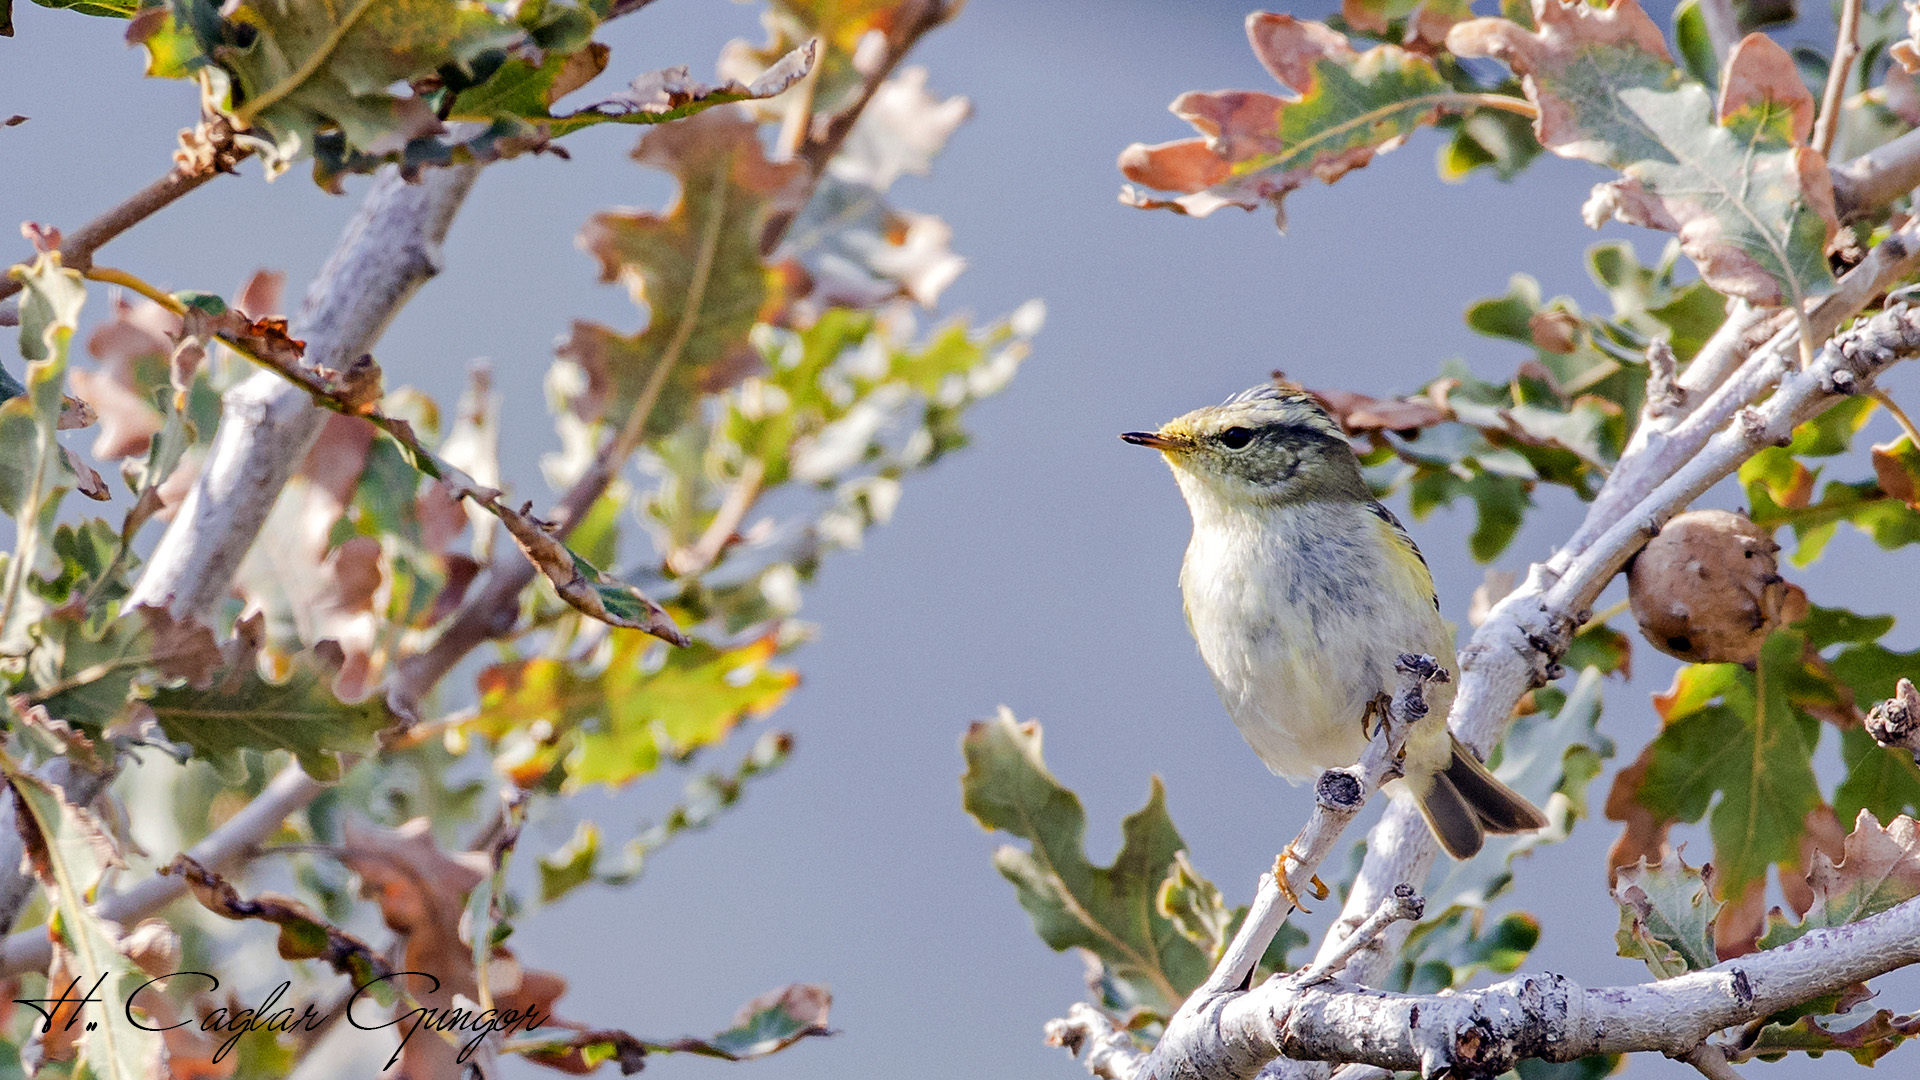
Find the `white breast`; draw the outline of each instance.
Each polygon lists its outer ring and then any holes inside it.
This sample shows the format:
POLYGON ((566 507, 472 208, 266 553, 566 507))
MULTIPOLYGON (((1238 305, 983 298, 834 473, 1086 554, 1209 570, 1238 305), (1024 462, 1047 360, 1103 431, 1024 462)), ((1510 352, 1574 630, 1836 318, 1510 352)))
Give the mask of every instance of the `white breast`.
MULTIPOLYGON (((1286 504, 1240 511, 1222 506, 1208 491, 1188 491, 1196 523, 1180 576, 1190 624, 1225 707, 1246 740, 1273 772, 1297 781, 1356 761, 1365 746, 1360 722, 1370 700, 1393 689, 1395 661, 1400 653, 1433 651, 1436 627, 1445 628, 1430 606, 1423 613, 1389 591, 1398 568, 1387 562, 1378 521, 1363 505, 1348 502, 1286 504)), ((1182 488, 1202 486, 1182 475, 1182 488)))

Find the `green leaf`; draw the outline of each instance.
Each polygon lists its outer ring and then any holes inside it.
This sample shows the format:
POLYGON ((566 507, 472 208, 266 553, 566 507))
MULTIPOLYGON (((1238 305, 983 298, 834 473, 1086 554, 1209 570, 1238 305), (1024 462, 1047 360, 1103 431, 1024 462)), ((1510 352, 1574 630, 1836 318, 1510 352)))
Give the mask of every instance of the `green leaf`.
POLYGON ((1697 822, 1712 807, 1713 864, 1725 896, 1741 896, 1750 884, 1763 879, 1769 865, 1796 863, 1807 814, 1822 803, 1810 760, 1818 735, 1818 721, 1793 706, 1788 689, 1804 675, 1804 638, 1795 631, 1778 631, 1766 641, 1754 673, 1734 665, 1694 665, 1682 670, 1671 693, 1658 701, 1666 724, 1651 746, 1650 764, 1636 800, 1657 817, 1697 822))
POLYGON ((1717 110, 1710 91, 1672 65, 1659 30, 1633 0, 1617 0, 1610 8, 1548 2, 1537 5, 1537 33, 1504 19, 1479 19, 1456 27, 1448 42, 1460 57, 1499 57, 1524 79, 1529 98, 1541 110, 1541 144, 1561 156, 1585 159, 1620 170, 1623 178, 1598 189, 1584 211, 1591 224, 1610 218, 1675 232, 1709 286, 1762 305, 1798 304, 1834 286, 1824 250, 1838 228, 1825 161, 1806 145, 1814 114, 1813 99, 1784 49, 1765 37, 1749 38, 1730 57, 1728 83, 1741 91, 1717 110))
POLYGON ((1847 774, 1834 794, 1834 811, 1841 820, 1851 820, 1866 812, 1891 818, 1900 813, 1920 812, 1920 765, 1916 765, 1910 753, 1880 746, 1862 728, 1851 728, 1841 734, 1841 751, 1847 774))
POLYGON ((1003 831, 1030 842, 1028 850, 1003 845, 994 855, 995 867, 1011 882, 1043 941, 1057 952, 1079 946, 1100 959, 1129 998, 1161 1016, 1168 1016, 1208 974, 1208 956, 1158 909, 1157 896, 1185 846, 1165 810, 1162 787, 1155 778, 1147 804, 1122 822, 1123 848, 1110 866, 1094 866, 1084 855, 1085 814, 1079 799, 1052 776, 1042 760, 1040 726, 1018 723, 1005 708, 996 718, 973 723, 962 743, 968 766, 961 782, 965 809, 986 829, 1003 831))
POLYGON ((778 646, 770 635, 731 649, 698 640, 684 648, 669 648, 638 632, 614 630, 601 654, 584 661, 535 659, 491 666, 479 674, 480 708, 467 729, 501 743, 496 766, 529 787, 560 770, 569 790, 596 783, 617 787, 654 771, 665 757, 682 757, 725 738, 746 715, 763 715, 777 707, 798 682, 796 674, 767 667, 778 646))
POLYGON ((365 754, 374 750, 377 734, 394 722, 380 695, 356 704, 341 702, 330 689, 335 665, 313 651, 296 655, 284 680, 275 683, 261 677, 251 656, 217 672, 205 690, 188 683, 158 688, 147 702, 167 739, 193 746, 195 755, 210 761, 230 778, 244 775, 243 751, 289 750, 314 779, 331 780, 340 776, 339 753, 365 754))
POLYGON ((24 285, 19 306, 18 348, 26 362, 25 392, 0 402, 0 510, 14 517, 14 549, 0 573, 0 653, 21 654, 29 645, 25 630, 43 607, 29 593, 27 580, 41 558, 41 548, 51 540, 62 495, 77 475, 57 437, 69 348, 86 290, 79 274, 62 268, 57 254, 39 256, 31 267, 16 267, 9 272, 24 285))
POLYGON ((795 984, 755 999, 743 1007, 732 1027, 711 1037, 710 1044, 731 1058, 744 1059, 762 1056, 782 1049, 805 1037, 826 1034, 825 1020, 830 997, 825 988, 806 984, 795 984))
POLYGON ((1669 854, 1658 866, 1650 866, 1643 858, 1636 866, 1619 868, 1612 895, 1621 908, 1621 922, 1616 937, 1619 956, 1644 960, 1656 978, 1666 979, 1717 964, 1713 925, 1723 903, 1714 897, 1708 872, 1688 867, 1678 854, 1669 854))
POLYGON ((346 150, 387 155, 442 128, 420 94, 397 95, 392 88, 436 75, 443 69, 467 75, 525 37, 522 29, 476 0, 358 0, 337 4, 319 0, 250 0, 229 11, 202 13, 196 9, 210 0, 186 0, 181 6, 196 13, 186 21, 194 27, 202 52, 232 79, 230 109, 240 129, 253 129, 268 170, 276 172, 320 146, 327 133, 335 132, 346 150))
POLYGON ((164 1069, 164 1048, 159 1034, 138 1022, 125 1005, 149 979, 120 948, 120 928, 98 917, 90 902, 105 866, 122 864, 107 844, 101 824, 67 801, 62 793, 6 759, 0 762, 14 795, 27 855, 36 877, 46 886, 54 910, 46 928, 54 943, 58 970, 78 978, 84 993, 93 991, 92 981, 100 979, 96 1000, 103 1003, 80 1037, 81 1061, 94 1075, 111 1080, 143 1080, 164 1069))
POLYGON ((1226 906, 1219 889, 1193 868, 1184 851, 1175 853, 1173 864, 1156 894, 1155 911, 1172 922, 1182 935, 1205 951, 1211 962, 1216 962, 1230 940, 1235 915, 1226 906))
POLYGON ((1449 112, 1460 112, 1498 97, 1456 90, 1426 57, 1391 44, 1356 53, 1344 36, 1324 25, 1264 11, 1248 18, 1247 33, 1256 55, 1271 74, 1289 89, 1285 96, 1253 91, 1188 92, 1173 102, 1172 110, 1207 136, 1152 146, 1134 144, 1121 153, 1120 167, 1129 180, 1152 188, 1186 193, 1174 199, 1150 198, 1128 188, 1121 199, 1142 208, 1164 208, 1201 217, 1228 204, 1250 209, 1269 202, 1284 224, 1283 198, 1314 176, 1329 183, 1449 112))
MULTIPOLYGON (((41 6, 49 8, 71 10, 84 15, 124 19, 131 18, 139 6, 136 0, 34 0, 41 6)), ((0 8, 0 26, 6 27, 4 34, 10 34, 10 25, 6 21, 6 11, 0 8)))
POLYGON ((1683 0, 1673 11, 1672 21, 1674 37, 1689 74, 1697 81, 1709 87, 1717 87, 1719 66, 1699 0, 1683 0))
POLYGON ((124 713, 135 683, 149 660, 151 638, 139 617, 125 616, 95 627, 86 611, 63 607, 51 610, 32 628, 33 646, 27 658, 27 672, 16 690, 46 708, 49 714, 96 736, 124 713))

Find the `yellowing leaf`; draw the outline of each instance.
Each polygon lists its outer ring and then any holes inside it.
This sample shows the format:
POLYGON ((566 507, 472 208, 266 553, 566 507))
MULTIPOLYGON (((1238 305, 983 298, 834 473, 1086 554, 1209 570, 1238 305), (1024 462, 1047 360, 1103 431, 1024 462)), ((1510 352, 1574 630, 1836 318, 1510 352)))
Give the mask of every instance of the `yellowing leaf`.
POLYGON ((501 742, 502 767, 529 784, 562 767, 569 787, 598 783, 616 787, 654 771, 663 757, 681 756, 721 740, 748 714, 763 714, 777 707, 798 681, 796 674, 766 667, 777 647, 770 636, 730 650, 699 640, 682 649, 666 649, 638 632, 614 630, 604 658, 595 662, 537 659, 492 666, 479 674, 480 706, 471 730, 501 742))
POLYGON ((587 374, 587 392, 572 404, 587 419, 643 412, 647 437, 673 430, 690 412, 699 393, 731 386, 760 364, 746 337, 767 300, 767 273, 760 255, 760 233, 769 207, 792 193, 803 174, 800 165, 768 163, 759 144, 757 127, 735 112, 721 110, 648 132, 633 155, 637 161, 675 173, 682 185, 678 200, 665 214, 631 211, 596 214, 581 233, 580 244, 599 261, 603 281, 622 280, 650 314, 645 330, 626 336, 595 324, 579 322, 559 352, 587 374))
POLYGON ((1584 212, 1591 226, 1612 218, 1676 233, 1705 280, 1718 291, 1765 305, 1796 303, 1832 288, 1825 251, 1838 226, 1827 162, 1805 144, 1814 107, 1788 53, 1763 35, 1751 35, 1730 54, 1723 93, 1716 109, 1708 90, 1672 64, 1659 30, 1634 0, 1617 0, 1606 8, 1562 0, 1534 0, 1535 30, 1501 18, 1481 18, 1453 27, 1447 46, 1461 57, 1499 57, 1522 76, 1527 96, 1539 109, 1535 132, 1543 146, 1562 156, 1592 161, 1621 171, 1622 179, 1598 187, 1584 212))

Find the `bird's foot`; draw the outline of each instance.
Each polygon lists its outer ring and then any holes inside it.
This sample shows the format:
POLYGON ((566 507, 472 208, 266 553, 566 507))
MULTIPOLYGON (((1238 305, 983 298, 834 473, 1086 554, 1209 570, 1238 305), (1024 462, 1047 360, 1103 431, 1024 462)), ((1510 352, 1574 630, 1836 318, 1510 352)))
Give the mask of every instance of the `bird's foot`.
POLYGON ((1368 702, 1363 712, 1360 722, 1363 739, 1370 742, 1379 731, 1383 729, 1390 715, 1391 695, 1380 694, 1368 702))
MULTIPOLYGON (((1311 914, 1310 910, 1305 908, 1300 898, 1289 885, 1288 881, 1290 872, 1289 861, 1303 861, 1290 844, 1276 857, 1273 869, 1273 875, 1278 889, 1291 905, 1303 914, 1311 914)), ((1316 901, 1326 899, 1330 893, 1329 887, 1316 875, 1310 877, 1308 890, 1316 901)))

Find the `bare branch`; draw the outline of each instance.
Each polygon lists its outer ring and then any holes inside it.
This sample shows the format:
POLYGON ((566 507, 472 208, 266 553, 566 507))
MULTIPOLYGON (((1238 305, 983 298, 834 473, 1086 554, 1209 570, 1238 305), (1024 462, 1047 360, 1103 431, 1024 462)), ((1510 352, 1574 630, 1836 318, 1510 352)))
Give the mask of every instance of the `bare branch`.
MULTIPOLYGON (((222 418, 201 473, 125 604, 162 606, 179 617, 202 615, 221 599, 283 486, 303 459, 325 416, 304 391, 271 372, 259 372, 227 392, 222 418)), ((306 363, 341 370, 371 348, 412 293, 441 268, 440 248, 454 215, 478 173, 478 166, 468 165, 427 171, 418 184, 406 184, 394 168, 383 169, 309 293, 292 331, 307 342, 306 363)))
POLYGON ((1381 992, 1340 980, 1311 982, 1299 976, 1275 976, 1255 989, 1220 1000, 1190 1024, 1171 1023, 1152 1059, 1143 1063, 1114 1045, 1097 1013, 1083 1007, 1061 1024, 1058 1045, 1100 1045, 1105 1050, 1103 1075, 1128 1080, 1252 1080, 1283 1054, 1296 1060, 1345 1063, 1434 1075, 1494 1076, 1526 1058, 1567 1061, 1598 1054, 1656 1051, 1712 1067, 1711 1055, 1698 1049, 1716 1031, 1758 1020, 1920 960, 1920 900, 1910 900, 1871 918, 1836 928, 1813 931, 1793 943, 1666 980, 1632 986, 1586 989, 1557 974, 1526 974, 1482 990, 1422 996, 1381 992), (1172 1043, 1179 1053, 1161 1054, 1172 1043))
MULTIPOLYGON (((229 173, 253 151, 235 143, 233 131, 225 120, 217 117, 202 121, 196 128, 180 131, 181 148, 175 154, 176 163, 162 177, 80 228, 64 236, 60 249, 63 266, 80 272, 90 267, 93 253, 126 230, 223 173, 229 173)), ((18 281, 0 277, 0 300, 12 296, 24 286, 18 281)))
POLYGON ((1404 883, 1395 887, 1391 896, 1378 907, 1374 913, 1351 934, 1347 936, 1333 953, 1316 961, 1297 976, 1304 986, 1332 978, 1356 955, 1380 936, 1390 924, 1402 921, 1416 922, 1424 916, 1425 902, 1411 886, 1404 883))
POLYGON ((1907 194, 1920 184, 1920 129, 1901 136, 1833 169, 1832 173, 1836 210, 1843 224, 1857 220, 1907 194))
POLYGON ((1823 157, 1830 154, 1845 98, 1845 87, 1859 53, 1858 24, 1862 0, 1843 0, 1834 54, 1810 146, 1823 157))
POLYGON ((1048 1045, 1064 1048, 1077 1057, 1086 1048, 1087 1053, 1083 1063, 1090 1074, 1103 1080, 1134 1080, 1146 1064, 1147 1056, 1103 1014, 1086 1003, 1074 1003, 1067 1018, 1051 1020, 1045 1026, 1045 1040, 1048 1045))

